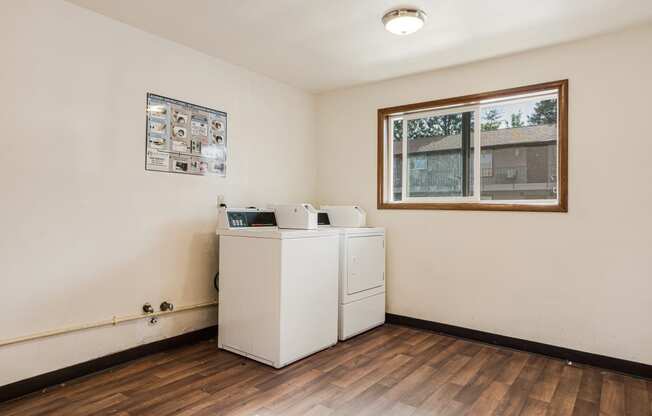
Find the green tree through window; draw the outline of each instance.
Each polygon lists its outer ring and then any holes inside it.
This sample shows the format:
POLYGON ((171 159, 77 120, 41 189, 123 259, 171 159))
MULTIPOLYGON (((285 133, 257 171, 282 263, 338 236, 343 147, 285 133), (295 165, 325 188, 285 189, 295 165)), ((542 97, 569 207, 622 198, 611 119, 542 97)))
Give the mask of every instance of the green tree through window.
POLYGON ((483 121, 481 127, 481 131, 491 131, 498 130, 502 123, 501 119, 502 115, 498 110, 494 108, 487 111, 483 114, 483 121))
POLYGON ((532 115, 528 115, 528 123, 531 125, 552 124, 557 122, 557 99, 547 99, 539 101, 535 104, 532 115))

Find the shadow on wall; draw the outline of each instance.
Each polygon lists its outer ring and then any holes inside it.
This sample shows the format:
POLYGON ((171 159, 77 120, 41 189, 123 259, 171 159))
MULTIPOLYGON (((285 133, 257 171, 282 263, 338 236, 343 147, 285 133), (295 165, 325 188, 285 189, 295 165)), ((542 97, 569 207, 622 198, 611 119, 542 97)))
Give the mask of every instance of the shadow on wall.
POLYGON ((218 271, 219 245, 219 239, 213 228, 210 232, 195 233, 191 236, 187 260, 187 277, 183 280, 182 299, 188 299, 193 303, 216 299, 217 295, 213 283, 214 275, 218 271), (206 295, 202 297, 197 295, 197 290, 205 290, 206 295), (192 299, 199 299, 197 302, 192 299))

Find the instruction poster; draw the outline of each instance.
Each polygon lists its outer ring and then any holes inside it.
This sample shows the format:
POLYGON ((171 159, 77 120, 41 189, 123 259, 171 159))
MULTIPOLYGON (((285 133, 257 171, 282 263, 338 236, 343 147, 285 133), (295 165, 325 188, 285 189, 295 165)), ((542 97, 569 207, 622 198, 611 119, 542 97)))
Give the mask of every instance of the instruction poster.
POLYGON ((224 112, 153 94, 147 93, 146 170, 198 175, 226 175, 227 141, 227 114, 224 112))

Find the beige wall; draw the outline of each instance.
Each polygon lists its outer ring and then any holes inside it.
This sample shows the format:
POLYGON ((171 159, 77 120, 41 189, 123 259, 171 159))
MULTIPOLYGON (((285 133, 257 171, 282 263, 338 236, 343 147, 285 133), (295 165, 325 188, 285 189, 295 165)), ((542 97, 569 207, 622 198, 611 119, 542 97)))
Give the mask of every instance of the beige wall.
MULTIPOLYGON (((216 269, 214 239, 217 194, 223 194, 231 205, 310 200, 316 197, 315 105, 313 96, 58 0, 3 1, 0 17, 0 92, 1 147, 0 154, 0 306, 0 340, 60 327, 137 313, 145 300, 157 305, 166 298, 178 306, 214 300, 212 277, 216 269), (149 91, 229 112, 229 155, 227 179, 144 172, 145 98, 149 91)), ((215 308, 163 318, 156 327, 143 321, 0 348, 0 385, 215 323, 215 308)))
POLYGON ((319 199, 324 203, 358 203, 368 210, 370 224, 387 227, 388 312, 482 330, 652 364, 652 219, 651 215, 652 197, 652 134, 649 127, 652 91, 652 25, 620 33, 487 61, 325 94, 318 98, 319 199), (569 196, 570 210, 568 214, 376 210, 376 112, 378 108, 566 78, 570 79, 570 183, 569 196))
MULTIPOLYGON (((0 49, 4 52, 0 72, 2 147, 0 154, 0 306, 0 339, 139 312, 140 304, 168 299, 180 306, 215 299, 211 281, 215 268, 215 198, 224 194, 231 205, 311 200, 333 203, 359 203, 368 210, 370 223, 388 227, 388 311, 392 312, 644 362, 652 364, 652 302, 651 171, 652 137, 644 123, 649 119, 652 26, 542 50, 321 95, 317 100, 307 94, 58 0, 5 1, 0 19, 0 49), (465 212, 379 211, 375 209, 375 138, 376 108, 551 80, 570 78, 570 213, 558 214, 465 212), (184 176, 143 171, 145 93, 150 91, 229 112, 229 157, 227 178, 184 176)), ((0 385, 215 323, 215 308, 165 317, 154 327, 142 321, 0 348, 0 385)))

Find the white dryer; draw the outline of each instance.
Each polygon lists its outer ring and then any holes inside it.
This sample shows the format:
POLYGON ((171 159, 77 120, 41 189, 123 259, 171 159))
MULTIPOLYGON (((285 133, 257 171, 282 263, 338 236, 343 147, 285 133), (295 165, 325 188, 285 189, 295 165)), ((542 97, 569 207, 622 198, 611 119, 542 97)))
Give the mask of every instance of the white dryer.
POLYGON ((371 227, 366 227, 366 215, 361 208, 352 206, 323 206, 318 216, 321 229, 337 229, 340 237, 339 274, 338 331, 338 339, 344 340, 385 323, 385 228, 371 227))
POLYGON ((370 329, 383 324, 385 320, 385 233, 383 228, 346 228, 340 229, 340 272, 338 332, 338 339, 344 340, 370 329))
POLYGON ((219 294, 218 317, 218 347, 243 355, 263 363, 279 368, 337 343, 338 313, 338 278, 339 234, 337 230, 284 230, 277 227, 273 211, 269 210, 220 208, 219 233, 219 294))

